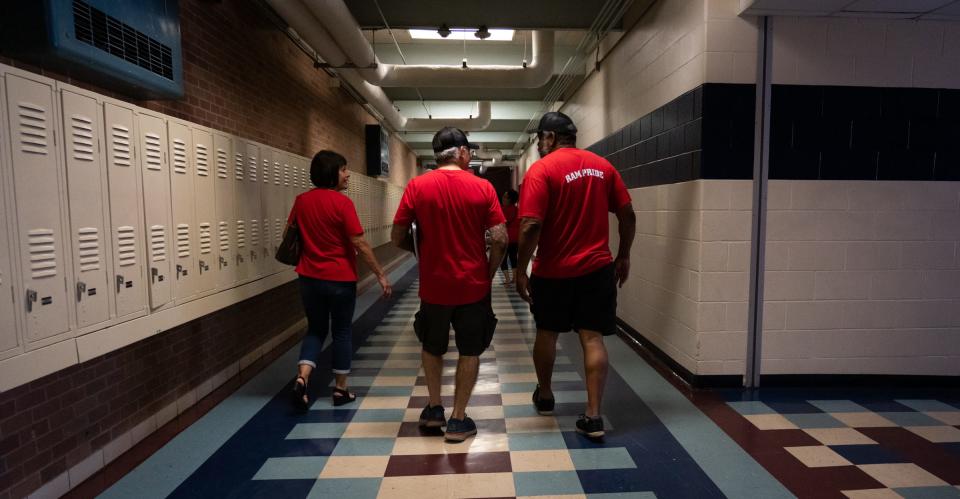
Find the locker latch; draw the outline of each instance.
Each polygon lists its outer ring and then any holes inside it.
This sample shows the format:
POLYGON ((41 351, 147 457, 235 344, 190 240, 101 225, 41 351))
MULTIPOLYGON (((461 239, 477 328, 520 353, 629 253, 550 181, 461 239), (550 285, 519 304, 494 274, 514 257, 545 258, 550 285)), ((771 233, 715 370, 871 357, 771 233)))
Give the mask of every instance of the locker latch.
POLYGON ((220 268, 226 267, 228 266, 228 262, 224 257, 220 256, 219 259, 220 268))
POLYGON ((204 260, 199 260, 199 269, 202 276, 203 272, 207 272, 209 271, 209 267, 204 260))
POLYGON ((120 275, 116 275, 116 290, 117 294, 119 294, 124 285, 125 281, 124 276, 120 275))
POLYGON ((38 300, 38 296, 37 292, 33 290, 27 289, 26 292, 26 305, 28 313, 32 312, 33 304, 35 302, 38 300))
POLYGON ((180 275, 187 276, 187 272, 183 267, 182 265, 178 264, 176 267, 176 277, 179 281, 180 275))
POLYGON ((163 282, 164 280, 164 276, 159 274, 159 269, 155 267, 151 267, 151 273, 152 281, 153 283, 158 282, 156 281, 163 282))
POLYGON ((257 256, 255 251, 251 249, 250 253, 251 261, 255 261, 257 260, 257 256))
POLYGON ((266 258, 268 257, 270 253, 269 252, 269 248, 264 247, 263 250, 263 254, 264 258, 266 258))
POLYGON ((86 285, 84 282, 80 281, 81 282, 77 282, 76 288, 76 294, 77 302, 81 302, 82 298, 86 291, 86 285))
POLYGON ((244 259, 242 255, 238 254, 237 257, 237 261, 238 265, 244 262, 244 259))

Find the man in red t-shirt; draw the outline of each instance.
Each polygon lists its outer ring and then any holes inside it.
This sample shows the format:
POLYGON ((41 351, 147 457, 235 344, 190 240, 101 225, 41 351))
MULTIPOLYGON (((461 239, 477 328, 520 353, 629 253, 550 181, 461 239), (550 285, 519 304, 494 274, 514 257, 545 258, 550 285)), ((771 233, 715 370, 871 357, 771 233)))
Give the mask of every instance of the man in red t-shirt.
POLYGON ((588 398, 586 411, 576 423, 577 431, 592 437, 602 437, 604 433, 600 408, 609 363, 603 337, 616 332, 617 283, 622 287, 629 274, 629 257, 636 224, 630 197, 619 173, 608 161, 590 152, 576 148, 576 127, 567 115, 551 111, 542 117, 538 129, 538 150, 542 158, 531 166, 523 180, 519 213, 521 219, 517 289, 522 298, 530 303, 537 327, 534 349, 534 362, 539 384, 532 397, 539 414, 553 414, 554 400, 551 384, 558 333, 577 330, 583 350, 588 398), (616 213, 620 242, 616 260, 610 254, 608 212, 616 213), (527 267, 536 248, 537 253, 530 279, 527 275, 527 267))
POLYGON ((404 247, 404 239, 411 224, 416 221, 421 234, 419 244, 420 310, 416 315, 414 328, 422 346, 422 361, 430 399, 420 416, 420 426, 437 428, 446 425, 445 438, 454 441, 462 441, 477 432, 475 422, 464 413, 478 375, 479 357, 490 344, 497 321, 491 306, 491 283, 505 251, 507 240, 505 221, 493 185, 467 170, 471 157, 470 149, 477 149, 460 129, 445 127, 436 133, 432 143, 437 163, 437 169, 410 181, 405 190, 394 220, 392 239, 397 246, 404 247), (440 392, 443 357, 447 350, 451 323, 455 331, 455 341, 459 353, 453 411, 449 420, 445 421, 440 392), (485 233, 488 229, 492 235, 489 259, 486 252, 485 233))

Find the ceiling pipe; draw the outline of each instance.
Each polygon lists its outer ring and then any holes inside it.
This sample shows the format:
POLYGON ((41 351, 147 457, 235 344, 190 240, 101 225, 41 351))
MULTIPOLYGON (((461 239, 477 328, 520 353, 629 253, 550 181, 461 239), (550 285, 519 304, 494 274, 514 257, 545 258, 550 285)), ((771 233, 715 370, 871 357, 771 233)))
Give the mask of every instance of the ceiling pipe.
POLYGON ((495 162, 503 160, 503 154, 501 150, 487 150, 484 144, 480 144, 480 148, 473 155, 478 159, 487 160, 491 160, 495 162))
POLYGON ((459 65, 397 65, 380 63, 352 14, 342 0, 303 0, 316 19, 320 21, 338 43, 349 60, 358 68, 360 73, 371 83, 383 87, 474 87, 497 88, 539 88, 546 84, 554 74, 554 33, 550 31, 534 31, 532 38, 533 58, 527 66, 489 65, 463 67, 459 65))
POLYGON ((424 118, 407 118, 404 130, 412 132, 434 132, 445 126, 450 126, 458 128, 465 132, 476 131, 481 131, 485 129, 490 125, 491 119, 491 103, 488 101, 482 101, 478 103, 478 116, 467 119, 424 118))

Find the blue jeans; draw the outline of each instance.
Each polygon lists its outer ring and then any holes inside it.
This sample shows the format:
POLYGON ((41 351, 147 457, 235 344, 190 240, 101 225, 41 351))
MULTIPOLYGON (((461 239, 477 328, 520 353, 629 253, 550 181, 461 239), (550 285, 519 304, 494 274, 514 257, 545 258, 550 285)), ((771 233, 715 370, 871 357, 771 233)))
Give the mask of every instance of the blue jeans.
POLYGON ((332 369, 335 374, 346 374, 350 372, 352 356, 352 333, 351 328, 356 299, 356 282, 346 282, 322 280, 301 276, 299 280, 302 299, 308 322, 308 332, 302 342, 299 365, 305 364, 316 368, 316 363, 327 335, 328 330, 332 328, 332 369))

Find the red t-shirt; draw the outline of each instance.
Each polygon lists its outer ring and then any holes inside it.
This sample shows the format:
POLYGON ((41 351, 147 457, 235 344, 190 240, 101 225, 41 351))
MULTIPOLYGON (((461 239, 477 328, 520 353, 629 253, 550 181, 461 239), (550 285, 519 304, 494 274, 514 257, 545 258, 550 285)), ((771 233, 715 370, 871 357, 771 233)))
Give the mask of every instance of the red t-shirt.
POLYGON ((288 223, 297 222, 302 243, 301 258, 295 270, 300 275, 316 279, 335 281, 357 281, 356 258, 356 250, 350 238, 364 233, 358 218, 354 204, 345 194, 329 189, 316 188, 298 195, 288 219, 288 223))
POLYGON ((478 302, 490 293, 491 283, 484 235, 484 231, 505 221, 497 195, 491 183, 463 170, 434 170, 411 180, 404 192, 393 224, 409 225, 416 220, 421 236, 419 247, 420 298, 425 302, 438 305, 460 305, 478 302))
POLYGON ((567 278, 581 276, 597 270, 612 262, 609 246, 609 229, 608 212, 614 212, 632 201, 619 173, 608 161, 590 152, 575 148, 560 148, 533 164, 525 176, 522 186, 519 214, 520 218, 534 218, 542 221, 542 228, 532 274, 548 278, 567 278))
POLYGON ((519 227, 518 209, 516 205, 512 205, 503 208, 503 213, 506 220, 509 243, 518 243, 519 227))

